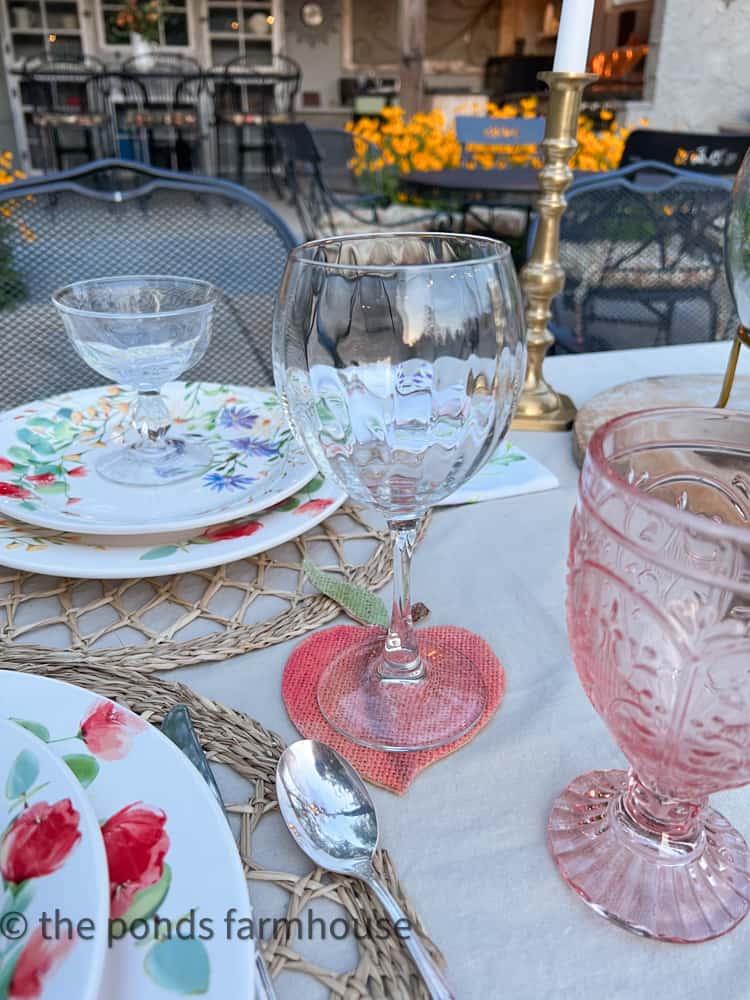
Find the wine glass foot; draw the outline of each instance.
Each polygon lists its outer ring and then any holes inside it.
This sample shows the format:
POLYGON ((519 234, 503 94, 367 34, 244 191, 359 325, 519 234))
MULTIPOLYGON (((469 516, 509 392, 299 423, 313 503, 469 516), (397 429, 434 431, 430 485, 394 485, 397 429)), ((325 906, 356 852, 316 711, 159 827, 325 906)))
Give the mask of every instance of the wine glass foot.
POLYGON ((745 840, 722 815, 709 807, 703 808, 695 834, 687 841, 673 843, 634 825, 621 807, 628 777, 625 771, 592 771, 575 779, 554 802, 547 828, 549 847, 561 873, 573 890, 600 915, 639 935, 675 942, 700 942, 725 934, 744 918, 750 907, 750 854, 745 840))
POLYGON ((155 487, 168 485, 204 474, 212 465, 213 455, 210 446, 200 442, 189 442, 179 439, 169 439, 157 448, 145 448, 140 445, 124 446, 118 445, 108 449, 95 464, 96 472, 106 480, 125 485, 155 487))
POLYGON ((487 702, 485 685, 477 666, 458 649, 443 641, 423 641, 417 629, 417 636, 421 655, 426 667, 421 680, 382 680, 378 669, 382 661, 385 632, 378 629, 375 634, 355 641, 337 654, 326 667, 319 681, 317 692, 318 705, 326 721, 346 738, 364 746, 389 751, 415 751, 449 744, 467 733, 481 718, 487 702))

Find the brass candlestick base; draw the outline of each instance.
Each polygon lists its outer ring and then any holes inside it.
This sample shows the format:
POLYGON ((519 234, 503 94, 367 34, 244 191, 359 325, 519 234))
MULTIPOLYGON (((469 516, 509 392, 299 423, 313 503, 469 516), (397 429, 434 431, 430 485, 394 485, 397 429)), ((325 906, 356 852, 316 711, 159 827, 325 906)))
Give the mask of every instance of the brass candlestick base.
POLYGON ((545 163, 539 174, 540 196, 537 203, 539 219, 532 254, 521 272, 521 284, 527 298, 526 319, 528 334, 528 364, 524 386, 512 427, 523 430, 566 430, 572 426, 577 410, 570 398, 555 391, 546 381, 542 372, 544 357, 555 339, 548 328, 551 300, 563 289, 565 276, 559 261, 560 220, 566 206, 564 195, 574 176, 568 164, 577 148, 577 125, 582 93, 584 87, 598 78, 595 74, 579 73, 542 72, 537 76, 548 85, 550 92, 544 139, 541 144, 545 163))
POLYGON ((725 408, 728 404, 735 378, 737 365, 742 344, 750 348, 750 330, 739 324, 731 349, 730 355, 719 398, 716 404, 716 408, 725 408))

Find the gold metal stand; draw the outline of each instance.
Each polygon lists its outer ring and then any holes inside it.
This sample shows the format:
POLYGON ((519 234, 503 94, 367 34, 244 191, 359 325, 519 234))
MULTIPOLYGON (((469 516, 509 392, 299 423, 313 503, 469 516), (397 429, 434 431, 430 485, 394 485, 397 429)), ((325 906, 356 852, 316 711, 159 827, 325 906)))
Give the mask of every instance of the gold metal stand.
POLYGON ((750 348, 750 331, 740 324, 733 342, 719 398, 716 404, 716 408, 725 408, 728 404, 735 378, 737 365, 742 344, 750 348))
POLYGON ((550 91, 544 139, 541 144, 545 162, 539 174, 541 193, 537 203, 539 220, 532 254, 521 272, 521 284, 527 298, 526 319, 528 334, 528 364, 524 386, 512 427, 522 430, 567 430, 572 426, 577 410, 570 398, 555 391, 545 380, 542 371, 544 357, 555 339, 548 328, 551 300, 563 289, 565 276, 559 261, 560 220, 566 206, 564 195, 573 178, 569 163, 577 148, 577 124, 583 88, 598 78, 595 74, 579 73, 541 72, 538 77, 548 85, 550 91))

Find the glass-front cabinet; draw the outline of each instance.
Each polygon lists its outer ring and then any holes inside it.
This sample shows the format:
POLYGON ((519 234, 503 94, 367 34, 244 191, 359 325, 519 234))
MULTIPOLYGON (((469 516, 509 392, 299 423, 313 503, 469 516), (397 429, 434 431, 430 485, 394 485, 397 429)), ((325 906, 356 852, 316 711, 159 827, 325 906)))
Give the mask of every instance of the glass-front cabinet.
MULTIPOLYGON (((117 26, 117 13, 127 0, 0 0, 0 38, 21 168, 32 171, 40 168, 42 159, 32 123, 33 105, 29 88, 24 86, 19 73, 27 59, 42 55, 50 57, 91 56, 116 69, 132 54, 131 40, 127 32, 117 26)), ((192 56, 206 69, 219 69, 233 58, 244 57, 259 65, 268 65, 274 52, 282 51, 282 0, 166 0, 159 28, 159 44, 165 51, 192 56)))

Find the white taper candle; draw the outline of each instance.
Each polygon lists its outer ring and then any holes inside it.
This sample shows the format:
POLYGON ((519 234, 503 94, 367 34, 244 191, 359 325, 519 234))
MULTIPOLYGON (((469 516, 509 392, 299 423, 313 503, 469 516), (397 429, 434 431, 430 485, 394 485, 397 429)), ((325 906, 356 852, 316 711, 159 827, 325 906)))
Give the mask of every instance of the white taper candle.
POLYGON ((585 72, 593 17, 594 0, 563 0, 553 68, 554 72, 585 72))

